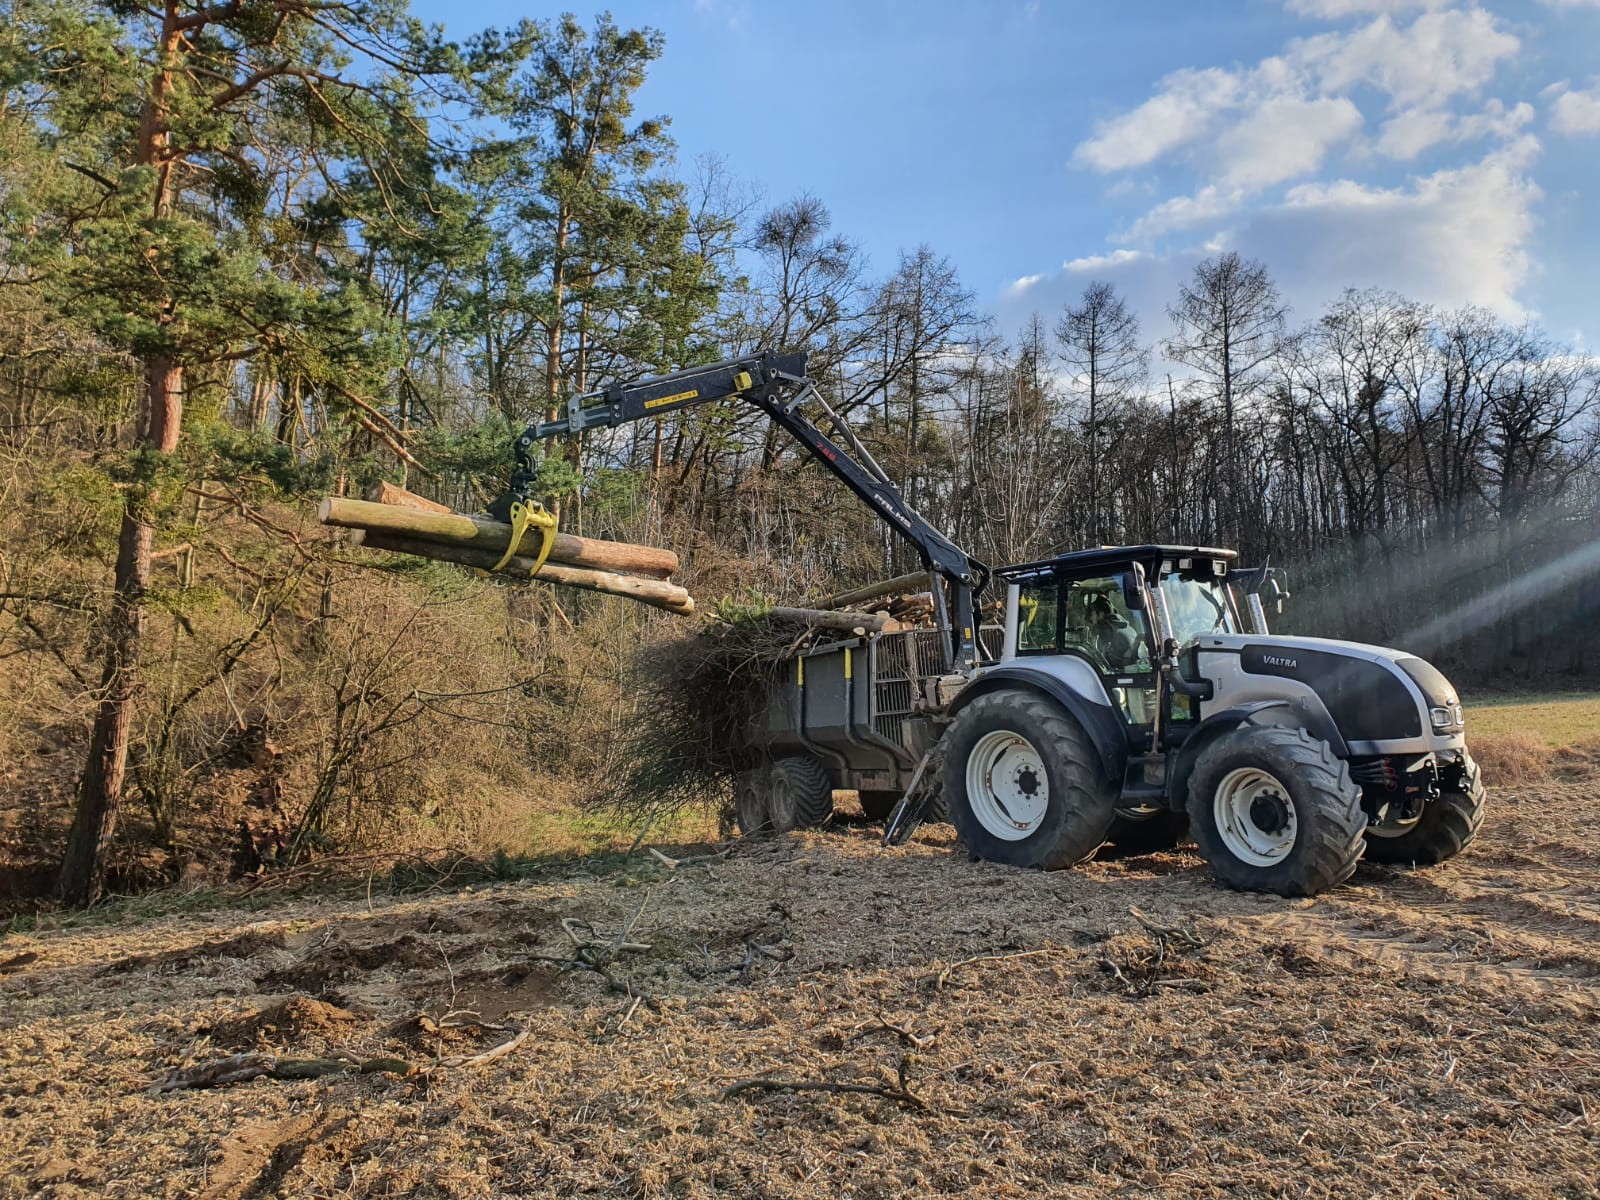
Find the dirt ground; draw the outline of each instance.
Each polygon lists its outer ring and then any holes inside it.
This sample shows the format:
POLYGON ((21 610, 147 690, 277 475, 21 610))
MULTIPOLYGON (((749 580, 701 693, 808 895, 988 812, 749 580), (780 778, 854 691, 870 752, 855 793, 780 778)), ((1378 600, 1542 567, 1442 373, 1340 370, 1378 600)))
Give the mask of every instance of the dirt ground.
POLYGON ((884 852, 866 828, 736 844, 726 858, 669 868, 646 856, 549 881, 399 899, 288 901, 270 912, 221 911, 107 927, 9 935, 0 950, 0 1195, 147 1197, 1020 1197, 1187 1196, 1584 1197, 1600 1194, 1600 859, 1594 837, 1600 776, 1496 792, 1482 837, 1459 861, 1418 873, 1365 865, 1350 884, 1311 902, 1220 891, 1190 850, 1040 874, 969 863, 936 826, 907 848, 884 852), (257 1065, 346 1054, 375 1070, 152 1092, 168 1072, 244 1052, 257 1065), (507 1053, 477 1064, 450 1065, 522 1036, 507 1053), (780 1083, 861 1085, 865 1090, 782 1089, 780 1083))

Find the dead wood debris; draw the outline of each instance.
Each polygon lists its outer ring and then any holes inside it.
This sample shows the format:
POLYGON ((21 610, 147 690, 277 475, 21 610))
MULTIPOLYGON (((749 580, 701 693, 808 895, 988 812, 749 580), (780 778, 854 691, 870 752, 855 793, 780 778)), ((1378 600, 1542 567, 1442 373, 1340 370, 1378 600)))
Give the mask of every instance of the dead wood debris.
POLYGON ((964 1111, 942 1108, 931 1104, 910 1089, 909 1070, 912 1056, 906 1055, 897 1061, 895 1082, 873 1083, 802 1079, 787 1079, 764 1076, 738 1082, 723 1089, 719 1098, 726 1100, 754 1092, 798 1092, 807 1091, 840 1094, 857 1094, 878 1096, 917 1111, 942 1113, 957 1116, 967 1115, 964 1111))
POLYGON ((795 958, 794 948, 784 944, 788 939, 792 913, 778 901, 769 906, 770 915, 734 935, 734 939, 742 943, 744 951, 740 960, 722 963, 715 962, 708 943, 701 946, 705 961, 703 965, 692 965, 684 968, 691 978, 704 979, 717 974, 736 972, 741 983, 750 983, 756 966, 764 960, 782 964, 795 958))
POLYGON ((415 1068, 403 1059, 385 1056, 362 1059, 351 1055, 317 1058, 292 1058, 252 1052, 233 1055, 172 1070, 149 1088, 151 1093, 158 1094, 177 1090, 221 1087, 265 1077, 280 1080, 297 1081, 344 1073, 409 1075, 415 1068))
POLYGON ((728 846, 711 853, 693 856, 680 859, 669 856, 654 848, 648 848, 648 853, 669 870, 675 870, 681 867, 728 859, 733 847, 728 846))
POLYGON ((1198 991, 1210 991, 1211 984, 1205 980, 1181 973, 1178 962, 1210 944, 1216 935, 1203 935, 1192 925, 1166 925, 1151 920, 1136 908, 1130 908, 1129 912, 1148 935, 1145 945, 1124 947, 1120 956, 1108 955, 1096 960, 1100 969, 1113 977, 1119 988, 1128 996, 1145 997, 1162 988, 1176 988, 1198 991))
POLYGON ((959 960, 946 966, 937 975, 932 977, 935 989, 942 988, 947 984, 952 974, 959 969, 976 963, 1006 961, 1044 956, 1065 952, 1063 947, 1045 947, 1032 950, 1010 953, 978 955, 959 960))
POLYGON ((610 990, 625 996, 631 1001, 641 1000, 653 1010, 659 1010, 659 1000, 614 971, 614 966, 622 954, 648 952, 653 948, 651 944, 631 940, 634 929, 645 911, 653 892, 648 890, 633 915, 610 940, 600 937, 590 923, 578 918, 563 918, 559 924, 575 948, 572 956, 534 955, 528 961, 549 963, 564 971, 577 970, 591 972, 600 976, 610 990))

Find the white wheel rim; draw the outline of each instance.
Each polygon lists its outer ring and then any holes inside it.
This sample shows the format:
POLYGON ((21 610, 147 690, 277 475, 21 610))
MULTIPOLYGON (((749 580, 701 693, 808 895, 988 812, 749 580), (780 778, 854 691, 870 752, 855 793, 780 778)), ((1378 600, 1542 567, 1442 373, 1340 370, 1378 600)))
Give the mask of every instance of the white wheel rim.
POLYGON ((1225 847, 1242 862, 1257 866, 1272 866, 1284 860, 1294 848, 1297 835, 1297 816, 1288 791, 1272 774, 1258 768, 1247 767, 1232 770, 1218 784, 1214 798, 1214 817, 1217 830, 1225 847))
POLYGON ((1386 815, 1383 821, 1368 826, 1367 835, 1383 838, 1399 838, 1409 833, 1420 823, 1421 813, 1420 808, 1417 816, 1407 819, 1396 818, 1386 815))
POLYGON ((1049 784, 1042 757, 1026 738, 1010 730, 996 730, 981 737, 968 755, 966 771, 967 797, 974 816, 987 832, 1002 840, 1015 841, 1028 837, 1040 826, 1048 810, 1049 784))

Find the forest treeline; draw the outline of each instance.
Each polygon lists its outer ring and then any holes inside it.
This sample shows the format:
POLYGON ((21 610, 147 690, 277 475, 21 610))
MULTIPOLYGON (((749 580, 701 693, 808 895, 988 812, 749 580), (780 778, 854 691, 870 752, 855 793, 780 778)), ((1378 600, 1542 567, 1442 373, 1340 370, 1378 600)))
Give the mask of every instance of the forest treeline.
MULTIPOLYGON (((1006 563, 1091 544, 1156 540, 1225 545, 1297 571, 1291 628, 1412 645, 1471 676, 1591 674, 1598 667, 1582 633, 1599 611, 1600 369, 1536 327, 1473 308, 1442 311, 1355 281, 1323 314, 1291 314, 1265 265, 1224 252, 1197 265, 1159 328, 1144 328, 1109 282, 1011 332, 998 330, 947 259, 925 244, 872 264, 814 195, 772 199, 716 157, 677 161, 666 116, 637 113, 636 95, 665 46, 659 32, 561 16, 448 41, 393 0, 254 0, 138 6, 14 0, 0 29, 0 426, 6 469, 0 659, 10 682, 5 735, 24 815, 7 828, 11 847, 67 840, 62 896, 93 899, 130 806, 142 840, 180 858, 226 842, 240 871, 387 834, 448 839, 504 835, 486 795, 593 791, 630 706, 630 648, 680 630, 611 602, 511 592, 452 570, 367 562, 305 528, 307 498, 388 477, 463 509, 479 509, 506 482, 512 434, 577 391, 755 349, 808 351, 815 378, 919 509, 983 559, 1006 563)), ((752 589, 792 598, 910 568, 907 552, 754 413, 710 405, 558 448, 542 464, 541 483, 573 531, 673 544, 703 597, 752 589)))

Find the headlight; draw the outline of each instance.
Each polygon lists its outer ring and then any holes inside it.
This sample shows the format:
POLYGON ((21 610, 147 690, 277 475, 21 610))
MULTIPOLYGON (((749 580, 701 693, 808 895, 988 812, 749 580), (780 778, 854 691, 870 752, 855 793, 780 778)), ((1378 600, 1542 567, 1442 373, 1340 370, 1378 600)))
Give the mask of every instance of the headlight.
POLYGON ((1430 721, 1435 732, 1453 732, 1464 728, 1464 713, 1461 705, 1457 703, 1446 706, 1435 706, 1430 709, 1430 721))

